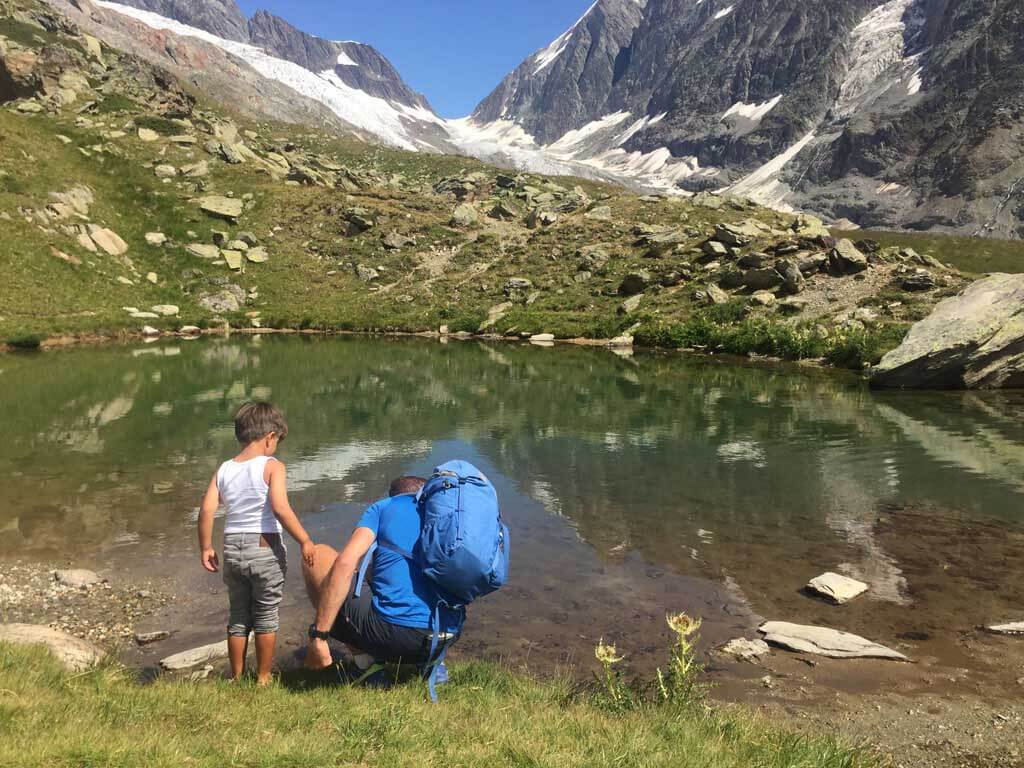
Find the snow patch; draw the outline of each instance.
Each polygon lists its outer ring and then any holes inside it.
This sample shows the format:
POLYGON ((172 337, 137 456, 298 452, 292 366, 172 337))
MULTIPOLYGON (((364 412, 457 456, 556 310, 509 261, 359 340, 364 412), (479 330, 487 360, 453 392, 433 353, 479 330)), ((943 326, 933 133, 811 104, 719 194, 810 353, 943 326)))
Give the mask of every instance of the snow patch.
POLYGON ((906 57, 906 16, 915 0, 891 0, 868 13, 852 32, 850 41, 851 63, 848 73, 841 86, 835 113, 838 117, 847 117, 884 94, 894 85, 905 80, 909 80, 908 92, 912 95, 920 90, 920 70, 907 72, 908 67, 914 67, 920 54, 912 57, 906 57))
POLYGON ((735 5, 731 5, 721 10, 714 15, 714 20, 719 20, 726 17, 732 13, 735 8, 735 5))
POLYGON ((729 194, 746 197, 769 207, 785 210, 784 200, 790 189, 778 178, 782 171, 816 136, 816 131, 812 130, 796 143, 785 151, 725 190, 729 194))
POLYGON ((555 61, 564 51, 571 41, 572 36, 576 29, 588 17, 600 0, 596 0, 579 19, 574 23, 572 27, 557 38, 548 46, 534 56, 535 69, 534 74, 538 74, 555 61))
POLYGON ((419 150, 404 121, 408 109, 346 85, 333 70, 316 74, 296 64, 269 55, 264 51, 251 45, 229 40, 150 12, 104 0, 95 0, 96 5, 136 19, 150 27, 201 40, 216 46, 243 60, 264 77, 282 83, 298 93, 320 102, 341 118, 352 125, 375 135, 390 145, 413 151, 419 150))
POLYGON ((621 111, 603 117, 576 130, 568 131, 557 141, 552 144, 548 145, 548 149, 557 152, 564 152, 571 151, 586 140, 586 139, 618 125, 631 117, 631 113, 627 111, 621 111))
POLYGON ((349 57, 344 51, 338 53, 337 64, 341 66, 359 66, 356 62, 349 57))
POLYGON ((723 121, 732 116, 740 117, 745 119, 754 123, 759 123, 784 97, 780 94, 772 99, 760 104, 746 104, 742 102, 738 102, 730 107, 722 116, 721 120, 723 121))

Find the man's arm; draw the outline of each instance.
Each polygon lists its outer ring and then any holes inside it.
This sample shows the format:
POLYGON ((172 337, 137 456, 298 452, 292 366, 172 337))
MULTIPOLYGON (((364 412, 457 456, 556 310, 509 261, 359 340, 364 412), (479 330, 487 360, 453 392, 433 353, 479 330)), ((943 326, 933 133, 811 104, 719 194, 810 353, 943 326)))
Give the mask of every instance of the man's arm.
POLYGON ((286 469, 285 465, 278 461, 268 462, 267 471, 269 475, 268 481, 270 502, 274 514, 284 528, 300 545, 302 552, 303 558, 308 566, 312 566, 315 549, 313 542, 290 505, 287 494, 286 469))
POLYGON ((377 537, 370 528, 361 527, 356 529, 339 555, 327 577, 320 596, 316 620, 316 626, 319 631, 329 631, 333 625, 341 608, 351 589, 353 580, 362 560, 377 537))
POLYGON ((220 504, 216 473, 212 479, 203 499, 198 520, 198 536, 201 561, 204 568, 210 572, 217 572, 219 568, 218 557, 213 547, 212 540, 215 514, 220 504))

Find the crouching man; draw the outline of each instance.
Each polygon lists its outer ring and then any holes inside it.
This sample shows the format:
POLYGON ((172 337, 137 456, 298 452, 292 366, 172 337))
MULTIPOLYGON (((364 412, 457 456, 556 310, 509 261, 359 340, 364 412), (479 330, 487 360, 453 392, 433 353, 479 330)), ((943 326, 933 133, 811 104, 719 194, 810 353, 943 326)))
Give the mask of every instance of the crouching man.
POLYGON ((421 526, 415 495, 427 482, 421 477, 400 477, 391 484, 389 498, 380 500, 368 508, 340 553, 326 545, 318 545, 313 567, 304 567, 307 591, 316 613, 315 623, 310 626, 306 666, 311 669, 323 669, 333 663, 327 640, 333 638, 347 645, 353 653, 358 667, 365 669, 376 663, 405 663, 423 665, 436 660, 437 642, 449 647, 457 638, 461 616, 437 607, 444 603, 437 589, 416 564, 412 554, 419 541, 421 526), (360 590, 360 567, 368 552, 372 559, 366 585, 360 590), (433 622, 436 614, 439 627, 435 638, 433 622))

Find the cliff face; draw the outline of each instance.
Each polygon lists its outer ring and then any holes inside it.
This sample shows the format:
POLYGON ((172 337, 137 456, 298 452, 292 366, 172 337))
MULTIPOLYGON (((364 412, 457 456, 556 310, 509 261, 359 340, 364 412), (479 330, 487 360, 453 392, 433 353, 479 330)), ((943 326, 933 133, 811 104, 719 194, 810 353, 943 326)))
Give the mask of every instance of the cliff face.
POLYGON ((152 12, 160 15, 209 32, 223 38, 244 42, 249 40, 248 22, 244 14, 234 0, 123 0, 123 4, 152 12))
POLYGON ((660 0, 602 0, 550 47, 527 58, 475 111, 473 118, 481 124, 510 119, 545 145, 557 142, 569 132, 586 133, 588 141, 572 145, 576 157, 606 164, 625 155, 671 186, 688 191, 729 189, 773 205, 794 205, 866 225, 948 229, 1006 236, 1024 236, 1024 144, 1022 140, 1024 85, 1024 6, 1005 0, 852 0, 842 3, 810 0, 660 0), (628 114, 610 133, 595 121, 628 114))

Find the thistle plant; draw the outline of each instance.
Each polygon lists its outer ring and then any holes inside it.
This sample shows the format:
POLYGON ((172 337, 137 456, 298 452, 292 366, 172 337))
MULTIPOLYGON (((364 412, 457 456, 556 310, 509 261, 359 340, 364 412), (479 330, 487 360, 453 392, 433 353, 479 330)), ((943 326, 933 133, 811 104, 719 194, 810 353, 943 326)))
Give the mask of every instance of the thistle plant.
POLYGON ((627 687, 623 682, 620 674, 616 667, 626 658, 619 654, 615 644, 606 644, 602 637, 595 649, 595 657, 600 662, 603 671, 601 703, 614 710, 620 711, 626 709, 630 706, 632 698, 627 687))
POLYGON ((691 618, 685 613, 666 615, 666 622, 675 635, 675 640, 670 650, 670 661, 668 669, 665 673, 659 668, 657 675, 658 688, 662 701, 689 704, 696 703, 702 697, 703 689, 697 679, 703 667, 696 661, 696 647, 702 622, 701 618, 691 618))

